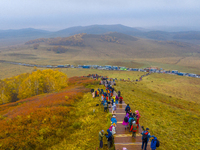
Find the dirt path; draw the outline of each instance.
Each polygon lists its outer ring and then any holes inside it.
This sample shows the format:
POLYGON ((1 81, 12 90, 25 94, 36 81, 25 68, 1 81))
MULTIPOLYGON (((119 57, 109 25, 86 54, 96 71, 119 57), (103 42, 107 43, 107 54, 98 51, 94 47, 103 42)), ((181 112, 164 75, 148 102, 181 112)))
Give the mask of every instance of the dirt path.
MULTIPOLYGON (((125 108, 127 104, 123 101, 123 103, 121 104, 116 104, 117 108, 116 113, 117 124, 116 131, 116 135, 115 133, 114 138, 115 150, 122 150, 124 146, 125 147, 129 150, 141 150, 142 140, 142 135, 140 134, 142 131, 141 127, 139 127, 135 138, 132 137, 132 132, 129 132, 130 129, 129 128, 125 130, 125 128, 122 124, 123 121, 125 116, 125 108)), ((150 142, 148 142, 147 150, 150 150, 150 142)), ((114 92, 114 96, 115 95, 118 93, 114 92)), ((109 110, 111 113, 111 108, 109 110)))

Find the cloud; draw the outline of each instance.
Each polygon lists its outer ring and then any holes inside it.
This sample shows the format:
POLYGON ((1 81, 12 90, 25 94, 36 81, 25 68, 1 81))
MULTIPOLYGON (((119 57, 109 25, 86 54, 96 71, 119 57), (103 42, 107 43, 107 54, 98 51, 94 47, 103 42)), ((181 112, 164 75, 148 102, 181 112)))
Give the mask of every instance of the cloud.
POLYGON ((68 27, 73 26, 95 24, 122 24, 130 26, 163 25, 173 26, 174 25, 186 26, 191 25, 200 26, 199 19, 200 21, 200 1, 198 0, 155 0, 145 0, 141 1, 135 0, 103 0, 99 1, 91 0, 41 0, 33 0, 35 1, 27 0, 1 0, 0 11, 0 18, 1 20, 0 29, 10 28, 39 27, 47 27, 51 28, 55 27, 55 29, 68 27))

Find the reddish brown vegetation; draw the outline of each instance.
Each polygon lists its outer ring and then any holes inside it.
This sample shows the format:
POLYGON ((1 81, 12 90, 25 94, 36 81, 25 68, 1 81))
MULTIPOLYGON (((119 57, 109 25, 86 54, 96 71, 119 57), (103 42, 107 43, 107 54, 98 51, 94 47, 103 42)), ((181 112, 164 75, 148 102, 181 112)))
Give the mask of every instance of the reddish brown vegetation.
POLYGON ((95 83, 94 81, 87 78, 74 77, 69 79, 69 86, 62 91, 57 93, 41 95, 11 103, 0 106, 0 142, 0 149, 46 149, 47 147, 57 143, 69 132, 69 128, 74 121, 69 113, 71 111, 75 111, 75 108, 73 107, 73 103, 82 98, 84 92, 88 92, 90 90, 84 87, 84 85, 95 83))

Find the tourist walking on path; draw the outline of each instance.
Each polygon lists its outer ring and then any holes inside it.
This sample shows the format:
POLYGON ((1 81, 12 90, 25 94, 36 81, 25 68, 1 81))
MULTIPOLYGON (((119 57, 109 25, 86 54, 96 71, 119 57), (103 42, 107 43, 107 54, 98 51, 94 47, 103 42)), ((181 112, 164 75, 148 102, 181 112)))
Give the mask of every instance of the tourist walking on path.
POLYGON ((117 104, 113 103, 112 110, 112 114, 115 114, 116 112, 116 105, 117 104))
MULTIPOLYGON (((151 139, 151 136, 149 132, 149 128, 145 128, 147 129, 141 133, 142 135, 142 148, 141 146, 142 150, 143 150, 144 147, 144 150, 146 150, 149 139, 150 137, 151 139)), ((142 125, 143 131, 144 129, 142 125)))
POLYGON ((107 113, 108 108, 108 104, 106 100, 104 103, 104 113, 106 111, 107 113))
POLYGON ((116 125, 114 122, 110 127, 109 129, 111 132, 113 136, 116 132, 116 127, 115 129, 116 125))
POLYGON ((116 124, 114 123, 112 127, 112 132, 111 130, 112 135, 116 134, 116 124))
POLYGON ((119 97, 116 95, 115 100, 116 100, 116 104, 118 104, 119 97))
POLYGON ((123 125, 125 126, 125 130, 128 126, 129 122, 128 123, 129 118, 129 114, 127 113, 122 124, 123 125))
POLYGON ((134 121, 137 121, 136 114, 134 112, 133 115, 134 121))
POLYGON ((132 123, 134 120, 133 116, 131 115, 129 119, 129 124, 131 129, 132 123))
POLYGON ((104 101, 104 95, 102 93, 101 100, 104 101))
POLYGON ((112 118, 111 119, 112 125, 113 123, 117 124, 117 120, 115 115, 113 114, 112 118))
POLYGON ((158 143, 156 142, 158 142, 156 137, 153 135, 152 136, 153 138, 151 142, 151 148, 152 150, 156 150, 156 148, 158 145, 158 143))
POLYGON ((137 126, 135 121, 133 121, 131 126, 130 131, 132 131, 132 137, 136 138, 137 126))
POLYGON ((121 95, 119 98, 119 103, 122 104, 123 98, 121 95))
POLYGON ((108 143, 108 148, 110 149, 111 148, 112 140, 112 134, 108 128, 107 130, 108 134, 106 135, 108 143))
POLYGON ((104 133, 103 135, 104 131, 105 130, 101 130, 99 133, 99 138, 100 144, 100 148, 103 148, 103 141, 104 133))
POLYGON ((138 110, 135 111, 136 113, 137 122, 136 120, 137 128, 139 127, 139 123, 140 115, 138 110))
POLYGON ((125 109, 127 115, 128 112, 129 114, 130 109, 131 109, 128 103, 125 109))

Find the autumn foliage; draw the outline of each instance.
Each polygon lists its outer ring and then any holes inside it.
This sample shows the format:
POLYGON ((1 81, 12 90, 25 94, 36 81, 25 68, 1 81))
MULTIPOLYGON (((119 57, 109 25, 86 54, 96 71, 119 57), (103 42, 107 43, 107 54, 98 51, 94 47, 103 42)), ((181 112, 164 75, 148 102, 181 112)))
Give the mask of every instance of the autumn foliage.
MULTIPOLYGON (((71 116, 70 113, 72 111, 76 111, 76 108, 74 107, 74 103, 80 100, 85 92, 91 91, 83 86, 91 83, 93 85, 94 81, 87 78, 81 78, 75 77, 70 79, 69 80, 69 86, 62 91, 57 93, 47 94, 40 95, 29 98, 15 102, 6 104, 0 106, 0 149, 20 149, 24 150, 31 149, 47 149, 47 147, 51 146, 58 143, 65 137, 70 133, 70 129, 74 122, 74 117, 76 116, 71 116)), ((45 77, 42 75, 43 71, 39 71, 32 74, 33 75, 28 75, 27 79, 22 82, 22 88, 28 89, 29 83, 32 83, 32 81, 35 81, 35 78, 39 81, 45 77), (35 77, 35 75, 39 73, 39 77, 35 77)), ((40 91, 41 93, 48 89, 51 91, 52 90, 51 82, 47 82, 50 78, 47 74, 46 82, 37 82, 37 86, 41 84, 41 87, 44 87, 44 84, 47 88, 42 88, 38 92, 40 91)), ((60 90, 64 85, 63 81, 59 78, 59 74, 54 72, 55 76, 57 75, 58 79, 58 83, 63 86, 57 87, 56 83, 53 85, 60 90)), ((36 92, 33 87, 34 94, 36 92)), ((30 90, 26 92, 31 92, 30 90)))
POLYGON ((59 91, 67 86, 68 79, 66 74, 62 73, 57 70, 46 69, 48 70, 39 70, 35 71, 30 74, 26 73, 27 74, 22 74, 14 77, 2 80, 0 80, 0 104, 4 104, 10 102, 14 102, 18 100, 30 97, 41 94, 46 93, 56 92, 59 91))

